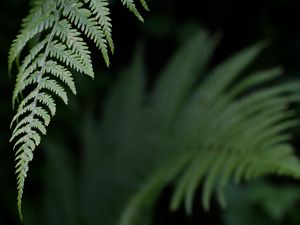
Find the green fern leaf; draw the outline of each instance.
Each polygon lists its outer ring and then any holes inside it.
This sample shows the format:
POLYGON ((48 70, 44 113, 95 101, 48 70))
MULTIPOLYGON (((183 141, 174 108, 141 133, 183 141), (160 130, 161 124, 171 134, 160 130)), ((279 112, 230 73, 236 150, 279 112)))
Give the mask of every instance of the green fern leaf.
MULTIPOLYGON (((89 49, 83 37, 85 36, 94 42, 101 52, 107 66, 109 66, 109 56, 107 46, 108 44, 112 53, 114 49, 111 31, 112 27, 108 2, 104 0, 97 1, 93 0, 34 0, 29 15, 24 19, 21 30, 17 37, 13 42, 10 50, 8 62, 9 72, 12 71, 13 63, 18 61, 21 56, 21 52, 25 54, 17 74, 15 87, 12 98, 13 106, 18 105, 17 113, 12 120, 11 126, 15 126, 10 141, 15 141, 14 148, 16 151, 16 164, 18 199, 18 207, 19 213, 22 219, 21 208, 21 203, 25 179, 27 175, 28 165, 33 157, 33 152, 40 143, 42 134, 45 134, 51 118, 56 113, 56 104, 53 95, 57 96, 67 104, 68 102, 67 92, 65 90, 65 85, 76 95, 76 90, 73 75, 73 70, 94 78, 94 74, 89 49), (38 41, 27 51, 28 44, 34 38, 38 41)), ((133 1, 126 5, 132 10, 133 1)), ((145 2, 141 2, 146 7, 145 2)))

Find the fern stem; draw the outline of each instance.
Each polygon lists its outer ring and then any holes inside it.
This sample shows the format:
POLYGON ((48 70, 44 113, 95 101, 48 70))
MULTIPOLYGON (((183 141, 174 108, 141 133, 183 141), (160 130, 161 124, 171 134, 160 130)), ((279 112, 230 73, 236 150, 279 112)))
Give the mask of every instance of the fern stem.
MULTIPOLYGON (((52 41, 55 34, 55 31, 58 25, 60 19, 61 9, 57 11, 57 18, 52 30, 49 37, 45 51, 45 54, 42 61, 42 66, 39 73, 37 81, 36 96, 33 101, 33 107, 36 107, 37 103, 37 98, 39 94, 40 90, 40 87, 42 83, 42 75, 44 74, 45 70, 46 62, 48 55, 50 51, 50 46, 52 41)), ((33 110, 30 116, 31 120, 33 119, 34 114, 34 110, 33 110)))

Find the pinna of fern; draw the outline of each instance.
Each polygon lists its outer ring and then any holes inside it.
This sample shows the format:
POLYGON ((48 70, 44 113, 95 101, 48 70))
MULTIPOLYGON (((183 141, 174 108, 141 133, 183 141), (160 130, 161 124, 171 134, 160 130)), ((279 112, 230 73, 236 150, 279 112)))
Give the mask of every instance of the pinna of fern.
MULTIPOLYGON (((17 112, 12 121, 11 126, 14 126, 11 141, 14 141, 17 180, 18 198, 18 207, 21 218, 21 203, 25 179, 28 171, 28 165, 33 157, 33 152, 40 143, 41 139, 41 134, 46 134, 46 128, 56 111, 55 95, 62 100, 65 104, 69 103, 65 86, 66 86, 76 95, 76 90, 73 78, 74 71, 94 77, 94 73, 90 55, 90 51, 83 36, 93 41, 102 54, 106 65, 109 66, 109 55, 108 51, 114 52, 114 46, 111 33, 112 27, 111 23, 109 5, 107 0, 33 0, 29 15, 24 19, 21 30, 11 47, 8 60, 9 70, 11 72, 14 62, 22 60, 18 68, 15 87, 13 94, 13 106, 18 105, 17 112), (28 51, 24 51, 25 47, 28 51), (27 47, 31 44, 29 49, 27 47)), ((122 0, 121 2, 141 20, 142 18, 137 9, 133 0, 122 0)), ((144 8, 148 9, 144 0, 139 0, 144 8)))

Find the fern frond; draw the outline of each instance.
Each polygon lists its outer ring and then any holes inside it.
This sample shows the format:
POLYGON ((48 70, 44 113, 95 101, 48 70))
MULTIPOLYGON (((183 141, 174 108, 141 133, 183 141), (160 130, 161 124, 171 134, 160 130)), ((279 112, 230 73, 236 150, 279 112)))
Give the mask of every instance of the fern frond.
MULTIPOLYGON (((82 36, 85 36, 94 42, 101 52, 107 66, 109 66, 109 60, 108 45, 113 53, 114 47, 112 37, 110 13, 107 0, 96 1, 92 0, 34 0, 30 14, 23 21, 21 30, 17 37, 13 42, 9 53, 8 66, 11 73, 13 63, 18 61, 19 58, 23 59, 19 67, 12 99, 14 107, 18 102, 17 112, 12 120, 11 124, 14 128, 11 140, 15 142, 14 147, 16 151, 16 164, 18 199, 18 208, 21 218, 21 203, 25 179, 28 169, 28 165, 33 156, 32 153, 40 143, 42 133, 46 135, 46 130, 51 118, 56 113, 56 104, 53 95, 55 95, 67 104, 68 102, 67 92, 65 90, 65 85, 76 95, 76 90, 73 75, 73 70, 94 78, 94 74, 90 54, 91 54, 86 42, 82 36), (25 50, 29 43, 34 38, 38 41, 26 52, 25 50)), ((132 6, 133 2, 128 6, 132 6)))
MULTIPOLYGON (((199 151, 194 157, 193 161, 180 180, 173 199, 172 208, 177 209, 181 200, 185 198, 186 211, 191 212, 196 188, 202 181, 204 182, 203 199, 203 206, 208 210, 210 196, 214 190, 220 194, 233 175, 237 170, 239 175, 235 175, 235 180, 239 181, 243 178, 248 179, 274 172, 292 176, 299 177, 299 162, 291 151, 281 158, 272 158, 272 151, 276 152, 278 147, 286 140, 286 135, 282 135, 290 128, 299 124, 299 121, 293 119, 293 114, 286 110, 289 101, 299 101, 299 96, 295 93, 300 87, 298 82, 282 84, 255 92, 239 99, 240 95, 252 86, 272 79, 280 73, 278 69, 256 73, 243 80, 230 90, 228 94, 224 94, 229 85, 239 73, 234 73, 233 66, 242 68, 249 63, 249 59, 246 60, 247 64, 242 65, 243 58, 253 50, 249 49, 230 59, 220 67, 222 72, 213 72, 198 90, 191 104, 185 112, 197 111, 193 118, 189 115, 182 115, 189 120, 189 125, 196 126, 194 132, 198 129, 199 135, 198 139, 199 151), (191 109, 196 102, 200 100, 207 102, 203 109, 191 109), (195 123, 197 116, 202 116, 199 124, 195 123), (290 160, 294 161, 294 166, 289 166, 290 160), (214 121, 209 123, 205 121, 214 121)), ((196 140, 190 139, 194 143, 196 140)), ((284 148, 279 147, 279 151, 284 148)))
POLYGON ((165 67, 161 73, 155 85, 151 94, 151 105, 159 115, 161 125, 169 126, 170 121, 173 121, 178 109, 189 93, 197 78, 204 72, 205 68, 211 57, 217 43, 217 37, 212 38, 205 32, 199 32, 197 35, 193 36, 187 44, 181 47, 177 54, 174 55, 170 61, 165 67), (199 52, 193 51, 193 49, 203 49, 199 52))
MULTIPOLYGON (((150 96, 149 104, 144 104, 146 114, 144 118, 156 126, 149 126, 146 136, 158 135, 156 140, 159 144, 148 142, 147 138, 138 137, 139 142, 151 150, 154 160, 160 161, 160 165, 153 169, 152 176, 141 184, 141 188, 131 196, 121 216, 120 225, 141 224, 142 219, 139 215, 144 212, 148 213, 160 191, 164 187, 171 182, 175 182, 175 190, 169 207, 173 210, 178 209, 183 201, 188 214, 192 212, 193 201, 199 185, 203 185, 202 198, 202 204, 205 209, 209 209, 211 196, 216 193, 222 206, 226 205, 223 189, 231 182, 239 183, 242 179, 247 181, 268 174, 277 174, 300 178, 300 161, 295 155, 292 148, 288 143, 291 135, 288 131, 292 128, 299 125, 299 120, 295 118, 295 110, 288 109, 290 103, 299 103, 300 99, 298 91, 300 87, 300 81, 282 83, 262 88, 261 86, 272 81, 280 75, 282 70, 277 68, 255 72, 241 78, 241 73, 252 63, 263 48, 263 44, 255 45, 240 52, 208 72, 202 81, 194 88, 197 71, 202 74, 211 54, 203 54, 206 50, 213 51, 216 41, 210 42, 201 31, 191 39, 175 56, 160 76, 150 96), (193 56, 191 60, 181 60, 185 56, 193 56), (162 160, 161 155, 167 155, 162 160), (201 57, 195 55, 203 53, 201 57)), ((136 155, 145 153, 145 148, 142 153, 136 148, 136 155)), ((145 134, 145 124, 139 132, 145 134)))

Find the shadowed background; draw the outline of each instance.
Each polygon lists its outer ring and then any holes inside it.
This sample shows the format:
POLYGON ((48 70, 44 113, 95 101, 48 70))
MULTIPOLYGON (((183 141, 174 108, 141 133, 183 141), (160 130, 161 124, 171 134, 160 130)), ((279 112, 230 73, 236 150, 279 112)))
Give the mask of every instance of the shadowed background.
MULTIPOLYGON (((43 137, 43 143, 37 150, 25 185, 24 206, 24 213, 27 220, 26 224, 61 224, 52 216, 57 214, 52 206, 56 204, 76 204, 76 194, 68 192, 66 198, 70 202, 60 202, 55 178, 60 172, 50 167, 49 158, 55 163, 59 155, 48 153, 51 148, 59 149, 66 159, 64 177, 77 177, 73 174, 81 159, 81 151, 85 144, 81 142, 82 131, 86 120, 87 114, 92 113, 100 118, 104 100, 118 75, 132 60, 134 49, 138 42, 144 45, 144 56, 148 72, 149 88, 152 85, 162 67, 179 44, 183 42, 197 29, 202 27, 213 33, 217 32, 221 34, 222 38, 211 66, 219 62, 235 51, 261 40, 268 40, 269 46, 252 67, 271 66, 283 66, 285 70, 285 79, 291 79, 300 75, 299 57, 300 51, 300 18, 296 1, 276 0, 270 1, 204 0, 199 2, 191 1, 185 3, 181 1, 171 0, 160 1, 156 0, 149 1, 151 12, 142 12, 146 22, 141 23, 115 0, 112 5, 113 36, 116 48, 115 55, 111 57, 111 68, 106 68, 99 51, 92 49, 92 57, 96 76, 94 80, 78 75, 76 79, 78 93, 75 97, 70 95, 70 102, 68 106, 59 103, 58 111, 48 129, 47 137, 43 137), (45 186, 45 180, 52 180, 52 186, 45 186), (40 221, 42 217, 38 214, 43 214, 44 221, 40 221), (57 199, 55 204, 50 199, 57 199), (56 143, 60 143, 59 148, 56 143)), ((196 210, 191 217, 185 216, 184 210, 174 213, 169 213, 168 206, 171 190, 167 187, 157 202, 155 211, 154 224, 225 224, 229 225, 248 224, 299 224, 299 206, 300 188, 299 183, 286 179, 270 177, 267 183, 254 183, 244 188, 233 187, 228 189, 228 201, 232 201, 232 207, 223 213, 215 204, 209 213, 202 212, 200 201, 195 203, 196 210), (259 201, 262 197, 266 198, 264 205, 259 201)), ((18 0, 2 0, 0 10, 0 22, 1 26, 0 41, 0 148, 1 152, 0 163, 0 224, 19 224, 16 206, 16 187, 12 146, 8 142, 11 132, 9 128, 10 121, 14 113, 11 104, 11 99, 14 82, 14 75, 10 80, 7 71, 7 54, 11 43, 20 28, 21 19, 27 14, 29 7, 26 1, 18 0)), ((71 221, 66 220, 64 224, 74 224, 78 223, 73 211, 67 212, 71 221)), ((298 147, 299 131, 295 130, 294 146, 298 147)), ((66 180, 66 186, 73 182, 66 180)))

